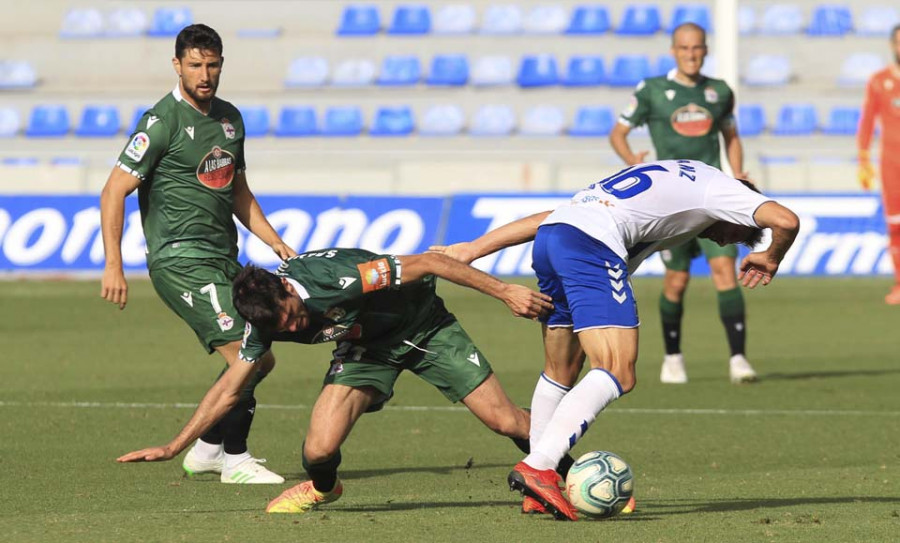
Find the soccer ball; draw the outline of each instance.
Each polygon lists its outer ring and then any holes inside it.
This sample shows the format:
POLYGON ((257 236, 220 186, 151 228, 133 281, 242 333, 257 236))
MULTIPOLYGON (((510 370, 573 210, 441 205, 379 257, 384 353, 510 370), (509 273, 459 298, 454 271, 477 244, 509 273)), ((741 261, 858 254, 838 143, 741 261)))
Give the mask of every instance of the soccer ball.
POLYGON ((582 455, 572 466, 566 478, 566 492, 571 503, 581 512, 590 517, 599 518, 611 517, 619 513, 626 505, 633 493, 633 474, 627 463, 615 454, 603 451, 594 451, 582 455))

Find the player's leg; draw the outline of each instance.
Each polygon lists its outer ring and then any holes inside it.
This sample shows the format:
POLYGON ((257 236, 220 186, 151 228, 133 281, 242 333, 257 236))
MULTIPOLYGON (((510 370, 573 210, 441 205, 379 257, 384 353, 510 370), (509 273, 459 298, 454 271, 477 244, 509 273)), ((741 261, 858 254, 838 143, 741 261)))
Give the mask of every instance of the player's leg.
POLYGON ((664 342, 665 354, 659 377, 662 383, 679 384, 687 383, 687 379, 681 347, 683 311, 683 299, 689 284, 690 276, 689 272, 692 259, 699 254, 698 240, 691 240, 683 244, 660 252, 666 269, 663 282, 663 291, 660 296, 659 307, 664 342))
POLYGON ((885 302, 892 305, 900 304, 900 162, 894 162, 883 159, 881 165, 882 195, 888 238, 888 245, 894 266, 895 285, 885 298, 885 302))

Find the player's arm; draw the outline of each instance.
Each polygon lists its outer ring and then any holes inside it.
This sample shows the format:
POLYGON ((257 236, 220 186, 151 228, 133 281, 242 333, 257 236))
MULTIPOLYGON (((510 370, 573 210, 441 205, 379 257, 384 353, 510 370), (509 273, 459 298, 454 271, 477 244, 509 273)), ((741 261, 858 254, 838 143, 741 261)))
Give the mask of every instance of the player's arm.
POLYGON ((645 158, 648 153, 646 150, 635 153, 628 142, 627 137, 632 129, 630 125, 619 122, 615 124, 609 136, 609 141, 613 149, 620 158, 629 166, 644 162, 645 158))
POLYGON ((540 225, 552 211, 545 211, 518 220, 495 229, 470 242, 464 242, 446 246, 430 246, 429 251, 443 254, 467 264, 477 259, 511 246, 518 245, 533 240, 540 225))
POLYGON ((248 185, 245 172, 241 171, 235 175, 233 182, 233 211, 243 225, 267 245, 283 260, 298 255, 295 251, 283 241, 268 221, 248 185))
POLYGON ((721 130, 725 146, 726 156, 734 176, 739 179, 749 180, 749 173, 744 170, 743 149, 742 143, 738 133, 736 124, 732 118, 724 123, 721 130))
POLYGON ((751 253, 744 258, 740 267, 739 279, 745 287, 753 288, 761 282, 765 285, 769 284, 777 272, 781 261, 793 243, 799 231, 800 222, 796 214, 787 208, 773 201, 769 201, 762 204, 755 212, 753 217, 759 227, 771 229, 772 240, 767 250, 751 253))
POLYGON ((650 102, 646 89, 645 82, 641 81, 637 86, 628 106, 624 109, 609 136, 609 141, 616 154, 629 166, 644 162, 648 153, 646 150, 635 153, 628 142, 627 137, 634 126, 638 126, 646 122, 649 115, 650 102))
POLYGON ((463 286, 468 287, 503 301, 517 317, 533 318, 544 315, 553 308, 550 297, 520 285, 508 284, 490 275, 442 254, 432 252, 398 257, 402 273, 400 277, 401 284, 419 280, 431 274, 463 286))
POLYGON ((125 198, 139 186, 141 180, 117 166, 115 166, 102 190, 100 199, 101 219, 101 232, 104 245, 105 257, 105 265, 101 282, 101 297, 112 303, 118 304, 120 309, 124 309, 127 302, 127 294, 128 286, 124 275, 122 262, 121 245, 124 223, 125 198))
POLYGON ((871 163, 869 151, 876 121, 878 114, 877 106, 878 102, 876 86, 873 79, 868 80, 867 89, 857 133, 858 163, 858 179, 861 186, 865 191, 871 189, 875 173, 874 169, 871 163))

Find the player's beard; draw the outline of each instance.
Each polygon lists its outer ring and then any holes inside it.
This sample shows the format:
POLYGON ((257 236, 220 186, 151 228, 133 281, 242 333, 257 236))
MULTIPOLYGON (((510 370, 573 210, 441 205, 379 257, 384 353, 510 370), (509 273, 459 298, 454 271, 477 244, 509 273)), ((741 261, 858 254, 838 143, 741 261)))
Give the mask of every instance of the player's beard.
POLYGON ((196 88, 185 88, 185 91, 195 103, 199 104, 208 105, 216 95, 217 88, 218 84, 210 82, 209 85, 212 91, 208 99, 202 98, 196 90, 196 88))

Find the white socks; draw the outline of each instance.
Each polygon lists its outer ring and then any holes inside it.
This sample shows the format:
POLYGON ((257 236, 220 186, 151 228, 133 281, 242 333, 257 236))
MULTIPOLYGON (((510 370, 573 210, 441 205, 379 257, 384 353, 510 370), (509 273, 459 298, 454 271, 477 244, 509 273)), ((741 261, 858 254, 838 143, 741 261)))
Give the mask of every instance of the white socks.
POLYGON ((535 388, 532 399, 531 407, 530 445, 533 452, 538 443, 560 402, 571 389, 556 382, 548 377, 542 372, 535 388))
POLYGON ((225 454, 225 468, 234 468, 252 457, 246 450, 244 453, 238 454, 225 454))
POLYGON ((221 457, 223 453, 223 444, 214 444, 208 443, 199 438, 193 447, 194 455, 201 460, 215 460, 221 457))
MULTIPOLYGON (((532 452, 523 461, 537 470, 555 469, 561 459, 583 435, 599 413, 610 403, 621 395, 620 385, 612 375, 603 369, 595 368, 588 372, 582 380, 564 396, 538 439, 532 434, 532 452)), ((535 414, 533 410, 532 415, 532 433, 535 427, 535 414)), ((535 397, 539 393, 536 388, 535 397)))

